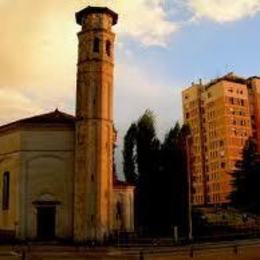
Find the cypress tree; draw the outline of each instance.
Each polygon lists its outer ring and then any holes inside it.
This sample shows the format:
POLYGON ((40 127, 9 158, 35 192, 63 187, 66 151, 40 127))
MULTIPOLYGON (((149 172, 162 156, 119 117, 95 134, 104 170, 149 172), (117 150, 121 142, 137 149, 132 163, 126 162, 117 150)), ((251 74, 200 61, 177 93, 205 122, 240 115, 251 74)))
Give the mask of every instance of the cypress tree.
POLYGON ((160 142, 156 136, 154 115, 150 110, 146 110, 144 114, 140 117, 137 123, 137 136, 136 141, 138 177, 137 188, 136 186, 137 206, 137 215, 139 226, 146 234, 150 234, 156 232, 158 223, 158 213, 157 209, 158 203, 157 190, 158 182, 159 160, 160 142))
POLYGON ((135 185, 137 180, 136 166, 135 157, 136 137, 137 127, 135 123, 132 123, 127 132, 124 138, 123 158, 123 166, 125 178, 127 182, 133 185, 135 185))

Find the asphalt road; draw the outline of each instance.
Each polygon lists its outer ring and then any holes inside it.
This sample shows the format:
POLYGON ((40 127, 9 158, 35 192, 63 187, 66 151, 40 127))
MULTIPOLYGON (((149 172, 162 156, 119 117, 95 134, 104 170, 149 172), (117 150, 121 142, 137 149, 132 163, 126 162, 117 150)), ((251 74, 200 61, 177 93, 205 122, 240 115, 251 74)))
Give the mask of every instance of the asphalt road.
POLYGON ((215 260, 260 260, 260 240, 245 240, 243 241, 238 241, 215 243, 206 243, 175 247, 148 247, 142 248, 142 246, 126 248, 103 248, 89 249, 85 247, 65 246, 43 245, 31 245, 30 247, 24 246, 25 247, 17 246, 0 246, 0 260, 113 260, 111 259, 120 260, 184 260, 188 259, 215 260), (21 253, 23 251, 27 253, 23 257, 21 253))

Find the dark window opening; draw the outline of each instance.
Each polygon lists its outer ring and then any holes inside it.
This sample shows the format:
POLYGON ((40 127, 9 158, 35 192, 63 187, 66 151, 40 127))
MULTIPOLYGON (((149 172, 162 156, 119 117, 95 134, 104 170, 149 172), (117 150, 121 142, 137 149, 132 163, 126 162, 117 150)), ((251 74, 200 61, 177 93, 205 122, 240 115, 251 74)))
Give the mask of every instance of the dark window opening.
POLYGON ((2 209, 4 210, 8 210, 9 208, 9 201, 10 185, 10 173, 8 172, 4 172, 3 179, 3 192, 2 209))
POLYGON ((97 38, 94 39, 93 52, 98 53, 99 53, 100 45, 100 40, 97 38))
POLYGON ((111 56, 111 43, 108 39, 106 42, 106 54, 109 56, 111 56))

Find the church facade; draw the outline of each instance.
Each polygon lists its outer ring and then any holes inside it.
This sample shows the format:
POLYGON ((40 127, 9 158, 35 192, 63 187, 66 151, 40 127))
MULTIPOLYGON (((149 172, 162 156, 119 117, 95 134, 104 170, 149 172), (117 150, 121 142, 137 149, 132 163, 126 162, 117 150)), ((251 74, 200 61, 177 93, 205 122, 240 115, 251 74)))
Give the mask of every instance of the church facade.
POLYGON ((79 40, 76 107, 76 117, 56 110, 52 112, 17 121, 0 127, 0 232, 12 235, 21 240, 48 239, 73 239, 78 242, 93 240, 101 241, 114 231, 123 231, 130 232, 134 231, 134 187, 117 180, 113 171, 113 150, 115 139, 115 134, 113 120, 113 102, 114 34, 111 27, 117 23, 117 14, 107 8, 97 7, 87 7, 76 14, 76 20, 82 29, 78 35, 79 40))

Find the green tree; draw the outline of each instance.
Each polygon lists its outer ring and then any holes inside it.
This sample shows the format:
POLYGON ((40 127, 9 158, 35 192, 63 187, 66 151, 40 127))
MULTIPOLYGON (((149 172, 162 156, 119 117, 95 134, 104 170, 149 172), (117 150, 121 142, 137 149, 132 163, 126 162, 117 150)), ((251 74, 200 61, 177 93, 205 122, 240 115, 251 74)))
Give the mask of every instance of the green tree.
POLYGON ((185 125, 181 128, 178 122, 166 135, 162 145, 156 135, 154 114, 150 110, 146 110, 136 123, 132 123, 127 132, 124 139, 124 148, 123 152, 124 162, 124 170, 127 181, 136 185, 135 194, 135 219, 136 227, 143 231, 146 235, 169 235, 173 226, 178 226, 182 234, 186 234, 187 230, 188 196, 187 149, 187 138, 189 135, 189 128, 185 125))
POLYGON ((233 179, 231 183, 233 187, 233 191, 230 196, 231 201, 234 206, 238 208, 254 212, 260 212, 260 193, 259 189, 260 173, 260 165, 259 156, 257 152, 257 148, 256 143, 252 138, 249 138, 246 143, 243 150, 242 155, 242 160, 237 161, 236 166, 236 170, 232 174, 233 179))
POLYGON ((123 167, 126 181, 131 184, 134 185, 136 184, 137 178, 136 168, 135 155, 136 141, 137 127, 135 123, 132 123, 127 132, 124 138, 123 158, 123 167))
POLYGON ((162 223, 164 223, 164 227, 162 227, 166 233, 171 231, 171 228, 176 225, 176 207, 178 204, 178 184, 179 186, 178 180, 179 174, 177 169, 179 163, 178 159, 179 155, 179 146, 180 126, 177 122, 174 127, 169 130, 165 136, 164 141, 161 148, 161 160, 162 170, 160 178, 161 180, 161 201, 163 201, 164 209, 163 207, 162 211, 164 218, 162 223))
POLYGON ((155 125, 155 121, 154 114, 150 110, 146 110, 144 114, 140 117, 137 123, 136 148, 137 153, 136 155, 136 159, 138 171, 138 180, 136 189, 137 203, 136 205, 137 209, 137 216, 139 227, 141 227, 144 232, 148 234, 151 233, 156 232, 158 224, 158 214, 157 210, 158 202, 157 191, 159 176, 158 177, 159 168, 159 164, 160 142, 156 136, 155 125))

